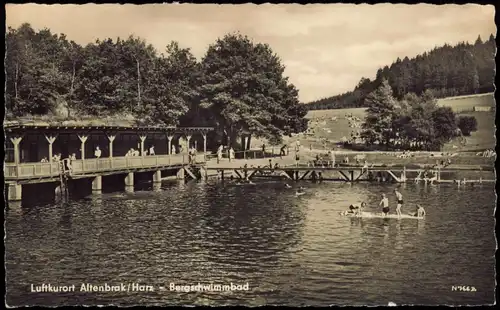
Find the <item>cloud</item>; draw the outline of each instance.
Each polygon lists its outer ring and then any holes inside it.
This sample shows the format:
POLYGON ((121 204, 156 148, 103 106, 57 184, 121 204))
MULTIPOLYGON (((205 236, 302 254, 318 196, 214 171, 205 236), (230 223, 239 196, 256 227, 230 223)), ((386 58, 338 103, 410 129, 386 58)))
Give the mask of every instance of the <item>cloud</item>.
POLYGON ((67 37, 81 44, 104 38, 127 37, 131 34, 142 37, 162 52, 167 44, 174 40, 184 47, 189 47, 198 59, 202 58, 210 44, 227 33, 238 31, 249 36, 256 42, 268 43, 286 65, 285 73, 300 90, 300 99, 305 102, 351 90, 362 77, 374 78, 378 68, 392 63, 396 58, 413 57, 444 43, 455 44, 461 41, 474 41, 480 34, 485 40, 492 33, 496 33, 493 5, 432 5, 424 4, 412 5, 394 4, 360 5, 345 4, 277 5, 266 4, 224 5, 206 4, 200 5, 184 4, 128 5, 105 4, 68 5, 6 4, 6 24, 15 28, 25 21, 38 29, 46 27, 57 33, 65 33, 67 37))

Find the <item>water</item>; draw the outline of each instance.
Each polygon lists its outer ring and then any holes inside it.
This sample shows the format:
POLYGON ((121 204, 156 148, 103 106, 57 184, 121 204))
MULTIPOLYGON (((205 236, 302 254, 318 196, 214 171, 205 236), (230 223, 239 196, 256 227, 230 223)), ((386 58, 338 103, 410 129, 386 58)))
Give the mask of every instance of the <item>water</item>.
POLYGON ((9 211, 6 217, 6 239, 7 301, 8 305, 176 305, 259 305, 268 304, 297 306, 352 305, 422 304, 472 305, 494 303, 495 269, 494 209, 496 198, 493 185, 483 185, 472 188, 460 188, 444 184, 433 186, 407 184, 400 190, 405 198, 404 213, 413 211, 415 203, 423 204, 428 214, 425 220, 403 219, 355 219, 338 216, 338 211, 345 210, 350 203, 365 200, 372 209, 379 203, 379 194, 386 191, 394 204, 393 185, 367 184, 351 184, 327 182, 321 184, 301 183, 306 189, 306 195, 295 197, 295 189, 284 189, 283 183, 264 181, 244 186, 211 181, 207 183, 165 184, 160 191, 139 191, 132 194, 114 193, 71 202, 65 205, 56 204, 25 206, 18 212, 9 211), (200 283, 231 284, 249 284, 249 291, 203 292, 173 292, 169 290, 170 283, 191 285, 200 283), (78 292, 82 282, 96 285, 138 283, 154 286, 154 292, 78 292), (75 293, 32 293, 29 286, 43 283, 57 285, 77 285, 75 293), (475 292, 452 291, 452 286, 474 286, 475 292))

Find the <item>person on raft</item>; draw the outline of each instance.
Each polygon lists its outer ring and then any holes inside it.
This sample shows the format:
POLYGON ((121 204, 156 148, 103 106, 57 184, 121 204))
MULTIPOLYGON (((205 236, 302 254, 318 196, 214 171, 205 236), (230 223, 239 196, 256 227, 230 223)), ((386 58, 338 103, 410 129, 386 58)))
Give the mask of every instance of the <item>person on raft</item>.
POLYGON ((385 194, 382 194, 382 199, 379 204, 379 206, 382 205, 382 210, 384 214, 384 215, 388 215, 389 211, 390 211, 389 206, 389 201, 385 194))
POLYGON ((367 205, 366 202, 362 202, 359 204, 352 204, 349 206, 349 210, 345 211, 344 214, 345 215, 353 214, 354 215, 361 215, 361 213, 366 206, 367 205))

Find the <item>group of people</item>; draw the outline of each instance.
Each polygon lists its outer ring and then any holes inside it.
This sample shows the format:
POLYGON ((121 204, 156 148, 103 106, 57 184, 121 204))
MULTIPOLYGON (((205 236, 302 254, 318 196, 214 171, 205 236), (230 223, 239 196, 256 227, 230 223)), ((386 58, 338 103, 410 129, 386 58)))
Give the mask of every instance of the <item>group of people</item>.
POLYGON ((483 152, 479 152, 476 154, 477 156, 488 157, 494 157, 496 154, 494 150, 492 149, 488 149, 483 152))
MULTIPOLYGON (((52 162, 57 162, 61 161, 62 157, 61 153, 57 153, 52 156, 52 162)), ((71 160, 76 160, 76 155, 77 154, 73 153, 67 157, 71 160)), ((43 157, 41 160, 41 163, 45 163, 49 162, 49 161, 47 157, 43 157)))
MULTIPOLYGON (((359 204, 352 204, 349 206, 349 210, 345 211, 343 215, 352 214, 355 216, 360 216, 363 210, 367 206, 366 202, 362 202, 359 204)), ((403 199, 403 195, 396 188, 394 191, 397 201, 396 210, 396 214, 401 217, 402 213, 401 209, 404 203, 403 199)), ((382 213, 386 216, 389 214, 390 210, 388 197, 383 192, 382 198, 379 204, 382 208, 382 213)), ((424 209, 421 205, 417 204, 416 209, 414 213, 410 213, 409 215, 417 217, 423 217, 427 214, 424 209)))
MULTIPOLYGON (((125 157, 129 157, 140 156, 140 151, 133 148, 131 148, 125 155, 125 157)), ((149 152, 148 150, 144 150, 144 155, 155 155, 154 145, 149 148, 149 152)), ((100 156, 100 153, 98 154, 95 154, 96 158, 99 158, 100 156)), ((97 153, 97 151, 99 147, 97 147, 96 151, 97 153)))

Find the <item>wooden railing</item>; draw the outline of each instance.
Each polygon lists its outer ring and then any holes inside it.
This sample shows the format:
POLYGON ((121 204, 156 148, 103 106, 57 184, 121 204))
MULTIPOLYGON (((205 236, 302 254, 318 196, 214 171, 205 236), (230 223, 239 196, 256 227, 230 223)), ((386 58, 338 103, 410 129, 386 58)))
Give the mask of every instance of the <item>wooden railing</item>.
MULTIPOLYGON (((172 166, 188 164, 189 159, 187 154, 178 154, 174 155, 158 155, 148 156, 126 157, 100 158, 96 158, 81 160, 73 160, 71 163, 71 173, 74 175, 89 173, 95 173, 107 171, 114 171, 143 168, 150 168, 166 166, 172 166)), ((59 162, 38 163, 22 163, 18 164, 10 163, 4 163, 4 177, 12 179, 27 178, 50 177, 59 176, 59 162)), ((199 163, 204 162, 204 154, 196 155, 195 163, 199 163)))

